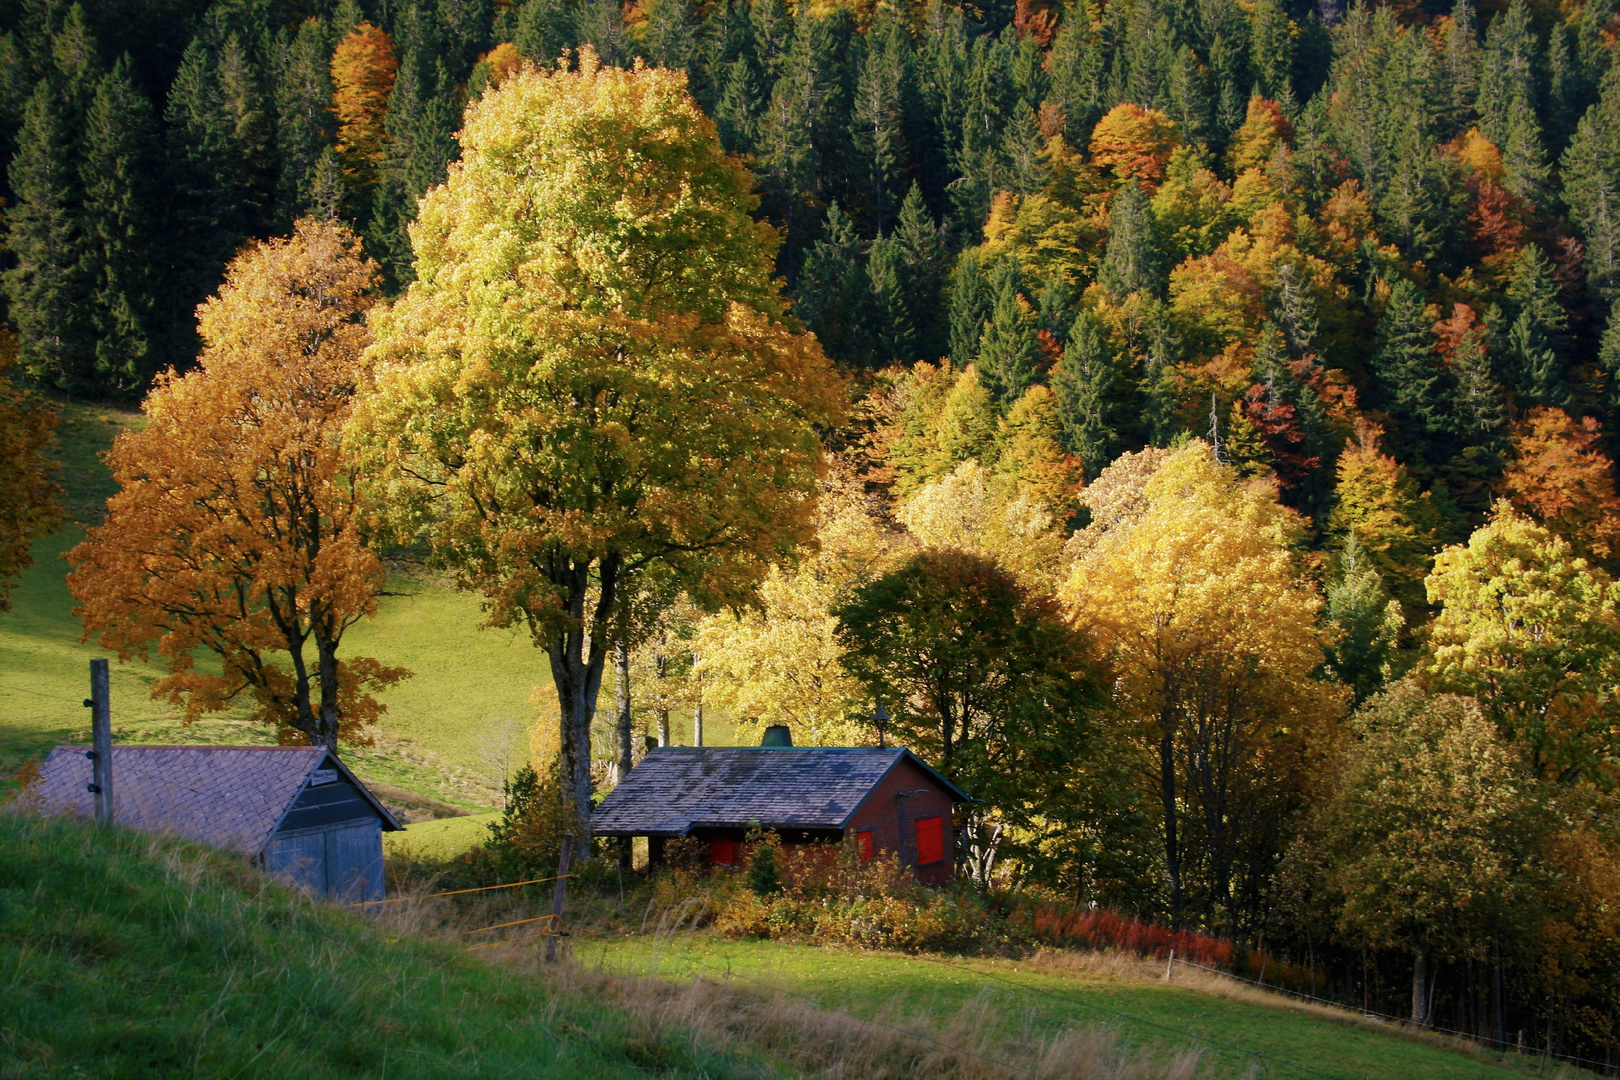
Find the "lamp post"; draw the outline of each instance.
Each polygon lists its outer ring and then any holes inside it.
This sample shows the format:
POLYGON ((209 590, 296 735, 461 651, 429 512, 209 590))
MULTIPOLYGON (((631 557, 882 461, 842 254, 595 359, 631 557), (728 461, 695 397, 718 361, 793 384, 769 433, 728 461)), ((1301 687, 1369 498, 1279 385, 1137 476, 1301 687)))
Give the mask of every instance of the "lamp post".
POLYGON ((880 696, 876 703, 876 709, 872 718, 878 734, 880 748, 886 748, 886 726, 891 717, 884 705, 880 696))

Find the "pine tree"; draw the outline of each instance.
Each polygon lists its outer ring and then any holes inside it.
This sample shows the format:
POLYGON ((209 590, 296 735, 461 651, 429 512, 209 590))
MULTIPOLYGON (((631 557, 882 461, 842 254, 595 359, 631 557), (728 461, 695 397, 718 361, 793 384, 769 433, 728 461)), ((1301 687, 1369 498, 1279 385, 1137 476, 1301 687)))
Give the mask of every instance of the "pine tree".
POLYGON ((993 282, 994 300, 990 319, 983 330, 978 351, 978 363, 982 379, 1001 409, 1006 410, 1039 375, 1041 358, 1034 311, 1022 294, 1022 282, 1016 264, 1009 261, 999 266, 993 282))
POLYGON ((1093 5, 1087 2, 1075 5, 1070 16, 1065 18, 1054 41, 1048 57, 1053 100, 1063 110, 1065 139, 1072 145, 1084 146, 1089 140, 1092 129, 1112 102, 1105 97, 1105 49, 1091 29, 1093 5))
POLYGON ((984 328, 991 316, 995 300, 995 295, 978 254, 970 249, 960 256, 951 278, 949 318, 949 355, 956 367, 963 368, 977 359, 984 328))
POLYGON ((385 121, 386 149, 370 225, 367 230, 367 246, 384 270, 385 283, 394 290, 413 278, 411 248, 407 228, 416 215, 417 201, 429 188, 445 180, 448 164, 460 154, 454 135, 459 119, 459 104, 442 63, 429 70, 426 57, 413 51, 405 55, 392 92, 385 121))
POLYGON ((1439 472, 1450 498, 1463 513, 1474 515, 1476 521, 1489 509, 1496 480, 1501 474, 1507 449, 1506 412, 1502 389, 1495 379, 1487 349, 1487 331, 1474 320, 1472 312, 1458 305, 1461 310, 1451 321, 1451 328, 1442 323, 1443 345, 1450 363, 1450 400, 1447 412, 1451 434, 1459 448, 1439 472))
POLYGON ((1005 190, 1024 195, 1038 194, 1048 186, 1051 175, 1042 158, 1044 144, 1033 108, 1023 103, 1015 106, 1003 133, 1001 157, 1004 164, 1003 185, 1005 190))
POLYGON ((752 62, 746 56, 737 56, 726 69, 721 93, 713 114, 722 144, 727 151, 735 153, 753 153, 756 149, 760 119, 761 94, 752 62))
POLYGON ((545 67, 553 67, 564 50, 573 46, 576 41, 574 6, 567 0, 526 0, 519 11, 513 41, 522 55, 535 64, 545 67))
POLYGON ((40 82, 25 106, 16 157, 10 162, 9 179, 17 200, 7 215, 6 248, 15 261, 2 277, 12 319, 17 328, 19 356, 24 369, 35 378, 67 393, 92 392, 95 355, 92 297, 96 288, 83 220, 83 194, 77 162, 76 123, 72 101, 58 89, 56 80, 48 77, 40 82))
POLYGON ((904 248, 897 237, 875 239, 868 253, 867 274, 873 298, 873 322, 872 343, 878 364, 909 363, 918 359, 917 342, 918 338, 909 308, 904 248))
POLYGON ((159 208, 152 182, 158 174, 155 127, 151 106, 132 81, 126 56, 100 81, 86 115, 81 171, 85 249, 94 276, 93 323, 97 388, 120 398, 136 397, 144 391, 155 364, 153 340, 155 301, 150 246, 155 242, 159 208))
POLYGON ((576 9, 574 31, 578 44, 591 44, 604 66, 625 66, 630 64, 632 49, 624 23, 624 7, 618 0, 581 0, 576 9))
POLYGON ((275 92, 278 175, 276 193, 276 232, 288 232, 294 220, 316 206, 313 200, 316 167, 324 151, 333 145, 331 104, 332 92, 326 30, 317 19, 306 19, 284 52, 275 92))
POLYGON ((1390 417, 1399 446, 1408 450, 1408 461, 1425 448, 1432 453, 1440 449, 1433 441, 1447 421, 1445 394, 1424 295, 1416 285, 1402 277, 1391 287, 1389 300, 1378 322, 1370 366, 1377 383, 1377 402, 1390 417))
POLYGON ((907 44, 903 29, 892 18, 882 18, 867 36, 866 47, 859 66, 852 115, 852 140, 859 159, 874 232, 882 237, 892 225, 892 201, 908 157, 903 110, 908 70, 907 44))
POLYGON ((1538 38, 1526 0, 1511 0, 1506 12, 1491 21, 1481 59, 1477 105, 1482 133, 1499 147, 1506 147, 1514 118, 1524 113, 1533 113, 1540 98, 1537 73, 1542 68, 1538 38))
POLYGON ((1250 17, 1251 32, 1250 45, 1251 65, 1255 74, 1254 92, 1265 98, 1276 100, 1293 94, 1292 71, 1299 29, 1288 16, 1286 4, 1279 0, 1257 0, 1250 17))
POLYGON ((1464 131, 1476 121, 1475 101, 1478 95, 1482 57, 1475 8, 1471 0, 1455 0, 1444 44, 1443 64, 1446 93, 1444 101, 1446 113, 1442 136, 1449 138, 1464 131))
MULTIPOLYGON (((1611 416, 1620 411, 1620 298, 1611 307, 1598 349, 1598 365, 1605 374, 1604 403, 1611 412, 1611 416)), ((1612 429, 1615 425, 1611 422, 1608 426, 1612 429)))
POLYGON ((898 242, 902 264, 902 282, 911 325, 916 336, 917 356, 924 358, 938 358, 947 354, 950 344, 948 335, 950 324, 943 297, 946 263, 944 237, 924 201, 920 187, 914 181, 901 207, 893 237, 898 242))
POLYGON ((1148 196, 1138 183, 1131 181, 1115 197, 1109 208, 1109 239, 1103 261, 1098 272, 1098 279, 1116 299, 1138 292, 1157 297, 1162 295, 1167 281, 1168 270, 1165 266, 1156 224, 1148 196))
POLYGON ((1607 303, 1620 297, 1620 68, 1615 68, 1605 80, 1601 99, 1584 114, 1562 158, 1563 199, 1584 243, 1588 285, 1598 298, 1607 303))
POLYGON ((646 17, 643 44, 648 62, 654 66, 676 69, 688 69, 697 56, 697 19, 687 0, 648 0, 643 9, 646 17))
POLYGON ((1091 313, 1081 310, 1072 323, 1063 356, 1053 374, 1052 384, 1065 447, 1082 461, 1087 482, 1094 479, 1125 447, 1120 430, 1127 386, 1113 360, 1101 325, 1091 313))
POLYGON ((1551 262, 1536 244, 1526 244, 1513 262, 1505 291, 1508 301, 1505 331, 1500 328, 1502 365, 1520 410, 1538 405, 1562 408, 1569 402, 1566 382, 1568 318, 1558 300, 1558 286, 1551 262))
POLYGON ((862 258, 860 241, 854 223, 835 202, 828 210, 825 238, 818 240, 806 258, 797 291, 799 318, 818 336, 828 356, 847 364, 864 365, 873 357, 870 330, 874 318, 872 290, 862 258))

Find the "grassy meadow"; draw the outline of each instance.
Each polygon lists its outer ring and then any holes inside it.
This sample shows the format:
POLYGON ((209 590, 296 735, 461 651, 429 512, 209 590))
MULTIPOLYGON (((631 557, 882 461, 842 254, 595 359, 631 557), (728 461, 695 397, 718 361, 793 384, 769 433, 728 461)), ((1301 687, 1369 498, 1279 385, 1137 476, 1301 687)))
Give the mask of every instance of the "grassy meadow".
POLYGON ((1114 1034, 1135 1058, 1157 1062, 1168 1072, 1192 1055, 1218 1076, 1323 1077, 1333 1080, 1481 1080, 1557 1072, 1532 1058, 1499 1057, 1470 1046, 1427 1037, 1411 1038, 1342 1010, 1300 1003, 1181 967, 1173 984, 1162 982, 1164 962, 1113 955, 1051 953, 1024 960, 924 956, 845 950, 768 941, 733 941, 702 934, 591 940, 577 944, 579 962, 618 974, 650 976, 678 983, 698 977, 787 992, 804 1001, 917 1030, 939 1029, 946 1040, 967 1048, 1027 1041, 1055 1042, 1074 1030, 1099 1026, 1114 1034), (975 1017, 972 1028, 940 1018, 975 1017))

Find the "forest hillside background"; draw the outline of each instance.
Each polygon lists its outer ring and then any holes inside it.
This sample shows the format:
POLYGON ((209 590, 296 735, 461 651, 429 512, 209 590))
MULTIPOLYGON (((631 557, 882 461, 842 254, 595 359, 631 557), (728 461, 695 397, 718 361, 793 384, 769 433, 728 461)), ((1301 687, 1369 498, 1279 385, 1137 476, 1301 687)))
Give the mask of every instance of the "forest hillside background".
MULTIPOLYGON (((626 675, 618 712, 669 740, 672 715, 698 740, 705 703, 739 722, 739 739, 785 721, 802 743, 876 742, 873 705, 889 695, 891 731, 984 799, 960 832, 962 874, 980 887, 1193 927, 1286 957, 1297 984, 1482 1037, 1613 1062, 1620 1045, 1620 851, 1614 813, 1620 734, 1620 509, 1612 463, 1620 402, 1620 16, 1613 2, 1315 4, 1257 0, 877 4, 764 0, 304 0, 22 0, 0 10, 0 159, 5 163, 0 356, 21 389, 69 403, 138 404, 168 428, 120 440, 125 507, 138 507, 151 462, 184 448, 174 369, 203 387, 268 375, 216 348, 217 375, 198 362, 198 305, 259 328, 298 308, 312 251, 353 290, 331 339, 361 357, 372 304, 402 309, 456 280, 412 219, 513 204, 467 193, 523 155, 489 153, 483 174, 457 168, 464 115, 497 129, 524 106, 590 83, 652 95, 696 153, 727 152, 728 241, 773 251, 801 373, 772 392, 804 393, 805 459, 826 467, 812 534, 807 486, 734 607, 672 600, 613 661, 626 675), (282 306, 253 309, 234 281, 292 281, 282 306)), ((142 579, 140 556, 115 527, 81 550, 72 589, 97 630, 131 617, 95 611, 108 566, 142 579)), ((634 760, 628 719, 573 763, 579 802, 634 760)), ((362 397, 384 440, 413 417, 359 378, 337 395, 362 397)), ((403 679, 383 633, 365 676, 383 689, 403 679)), ((323 730, 350 740, 382 712, 370 698, 323 730)), ((749 263, 750 301, 776 319, 775 285, 749 263)), ((14 411, 28 443, 46 444, 44 412, 14 411)), ((202 685, 170 655, 177 701, 202 685)), ((535 128, 530 155, 578 148, 535 128)), ((692 445, 721 427, 690 416, 692 445)), ((0 578, 27 561, 0 548, 0 578)))

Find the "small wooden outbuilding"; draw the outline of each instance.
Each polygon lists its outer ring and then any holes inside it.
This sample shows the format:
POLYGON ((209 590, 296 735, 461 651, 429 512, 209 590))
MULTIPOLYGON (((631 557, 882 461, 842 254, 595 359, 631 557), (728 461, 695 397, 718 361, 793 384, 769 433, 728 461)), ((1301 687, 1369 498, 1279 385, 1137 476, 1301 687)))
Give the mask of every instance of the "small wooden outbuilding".
POLYGON ((927 884, 944 884, 952 878, 954 864, 953 808, 972 797, 904 748, 760 747, 666 747, 652 749, 592 813, 593 832, 600 836, 647 837, 653 862, 661 861, 663 847, 671 838, 696 837, 706 842, 711 866, 736 863, 740 844, 752 826, 774 830, 788 845, 853 840, 864 858, 892 851, 927 884))
MULTIPOLYGON (((382 900, 384 891, 381 833, 403 827, 330 750, 320 747, 167 746, 116 745, 111 753, 114 824, 148 832, 170 834, 250 856, 267 870, 318 895, 352 902, 382 900)), ((48 813, 93 817, 92 763, 86 746, 56 746, 20 799, 20 807, 48 813)))

